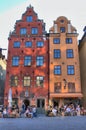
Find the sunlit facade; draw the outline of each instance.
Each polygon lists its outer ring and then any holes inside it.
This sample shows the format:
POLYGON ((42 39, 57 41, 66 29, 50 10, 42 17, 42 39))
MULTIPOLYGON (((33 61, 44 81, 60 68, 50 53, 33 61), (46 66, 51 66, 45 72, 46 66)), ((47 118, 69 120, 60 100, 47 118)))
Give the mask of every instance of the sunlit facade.
POLYGON ((48 40, 46 36, 45 25, 44 21, 39 19, 38 20, 38 16, 35 12, 32 6, 30 5, 22 16, 21 20, 17 20, 16 22, 14 31, 10 33, 10 35, 8 39, 9 41, 8 51, 7 66, 6 78, 5 93, 5 98, 4 102, 6 106, 8 103, 8 92, 11 87, 12 91, 12 105, 17 104, 20 106, 21 106, 23 101, 24 101, 26 105, 36 105, 39 111, 42 111, 47 108, 46 107, 48 104, 48 74, 49 76, 48 67, 48 40))
POLYGON ((50 97, 50 104, 54 106, 59 106, 63 105, 67 103, 75 103, 73 102, 79 103, 81 98, 82 98, 81 90, 80 75, 79 61, 78 46, 77 37, 78 35, 76 30, 71 24, 70 19, 69 21, 66 17, 60 16, 62 17, 56 18, 58 19, 54 21, 53 27, 50 28, 49 39, 49 58, 50 56, 49 69, 50 74, 49 77, 50 97))
POLYGON ((45 109, 46 109, 48 105, 56 106, 60 107, 60 106, 70 102, 75 103, 80 103, 82 96, 83 96, 81 92, 80 71, 79 63, 78 44, 77 37, 78 35, 76 29, 72 26, 71 22, 67 18, 62 16, 58 18, 54 21, 54 25, 50 28, 49 33, 46 33, 45 27, 45 23, 41 20, 39 19, 32 6, 30 5, 27 9, 25 13, 23 14, 21 19, 16 21, 15 27, 13 32, 10 33, 8 40, 9 42, 7 63, 6 80, 4 98, 4 104, 8 106, 8 94, 11 87, 12 93, 12 105, 17 104, 21 106, 23 101, 24 101, 26 105, 36 105, 38 110, 38 112, 43 113, 45 109))

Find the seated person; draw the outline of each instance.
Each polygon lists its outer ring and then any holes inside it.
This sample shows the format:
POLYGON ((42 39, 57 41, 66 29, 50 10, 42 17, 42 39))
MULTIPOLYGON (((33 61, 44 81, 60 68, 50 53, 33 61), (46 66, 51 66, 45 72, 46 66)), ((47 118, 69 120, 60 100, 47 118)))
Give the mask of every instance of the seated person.
POLYGON ((52 106, 48 106, 46 113, 46 116, 49 116, 52 112, 52 106))
POLYGON ((6 108, 4 108, 3 113, 3 117, 8 117, 8 114, 6 108))
POLYGON ((37 115, 37 110, 35 106, 34 105, 32 109, 33 117, 36 117, 37 115))
POLYGON ((71 110, 70 106, 68 106, 65 111, 65 115, 67 116, 71 115, 71 110))
POLYGON ((27 107, 27 110, 25 112, 25 117, 31 117, 32 119, 33 115, 33 112, 32 114, 31 108, 27 107))
POLYGON ((53 115, 56 116, 57 114, 57 110, 58 109, 54 108, 52 110, 53 115))

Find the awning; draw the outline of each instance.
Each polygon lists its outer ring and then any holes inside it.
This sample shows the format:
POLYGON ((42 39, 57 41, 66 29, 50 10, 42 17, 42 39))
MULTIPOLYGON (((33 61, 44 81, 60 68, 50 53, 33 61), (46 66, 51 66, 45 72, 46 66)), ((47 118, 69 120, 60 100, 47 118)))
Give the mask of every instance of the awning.
POLYGON ((82 93, 50 93, 50 98, 82 98, 83 97, 82 93))

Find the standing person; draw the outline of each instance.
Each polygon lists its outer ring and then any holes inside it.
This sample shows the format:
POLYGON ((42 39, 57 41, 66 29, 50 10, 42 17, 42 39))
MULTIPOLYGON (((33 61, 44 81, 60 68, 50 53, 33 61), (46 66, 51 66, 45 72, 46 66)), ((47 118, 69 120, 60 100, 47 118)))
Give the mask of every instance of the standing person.
POLYGON ((19 114, 19 107, 17 103, 16 108, 16 109, 19 114))
POLYGON ((20 114, 20 116, 25 113, 26 109, 25 103, 23 102, 20 114))
POLYGON ((77 114, 79 117, 80 113, 80 106, 79 104, 76 108, 77 114))
POLYGON ((37 110, 35 104, 32 109, 33 117, 37 117, 37 110))
POLYGON ((23 101, 22 108, 23 112, 25 112, 26 108, 26 106, 24 102, 23 101))

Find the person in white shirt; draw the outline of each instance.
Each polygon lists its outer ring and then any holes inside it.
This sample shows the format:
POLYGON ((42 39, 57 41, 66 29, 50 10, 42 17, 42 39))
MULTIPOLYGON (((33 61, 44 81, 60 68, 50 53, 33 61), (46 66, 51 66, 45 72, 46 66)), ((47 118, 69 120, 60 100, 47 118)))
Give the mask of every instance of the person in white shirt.
POLYGON ((52 112, 55 117, 57 115, 57 111, 56 108, 54 108, 53 107, 52 112))
POLYGON ((79 104, 76 108, 77 114, 79 117, 80 113, 80 108, 79 104))

